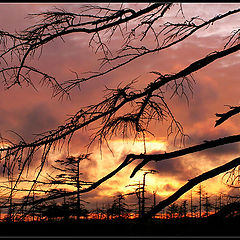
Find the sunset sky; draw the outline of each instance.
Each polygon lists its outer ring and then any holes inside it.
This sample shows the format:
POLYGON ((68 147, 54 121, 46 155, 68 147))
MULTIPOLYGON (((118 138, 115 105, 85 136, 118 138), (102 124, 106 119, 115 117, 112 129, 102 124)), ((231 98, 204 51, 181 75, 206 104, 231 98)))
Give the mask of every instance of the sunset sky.
MULTIPOLYGON (((239 27, 239 13, 219 21, 205 29, 199 31, 183 42, 157 54, 148 55, 102 77, 92 80, 83 84, 81 90, 74 89, 71 93, 71 100, 60 101, 58 97, 52 98, 52 91, 48 87, 39 85, 38 79, 32 79, 38 91, 29 86, 15 86, 5 91, 2 79, 0 81, 1 100, 0 105, 0 132, 2 136, 14 139, 14 135, 7 130, 12 130, 23 136, 26 141, 32 141, 34 133, 39 133, 56 128, 64 123, 67 118, 75 113, 82 107, 97 103, 103 99, 105 86, 112 88, 119 86, 120 81, 123 85, 139 76, 139 80, 135 87, 142 90, 154 78, 150 71, 158 71, 163 74, 179 72, 193 62, 216 50, 222 50, 231 32, 239 27)), ((239 71, 240 53, 237 52, 217 61, 194 73, 193 95, 189 92, 189 106, 185 98, 176 97, 169 99, 169 103, 176 118, 182 125, 186 134, 190 136, 185 146, 191 146, 205 141, 239 133, 239 116, 235 116, 218 127, 214 128, 216 118, 215 114, 226 112, 229 108, 224 105, 236 106, 240 104, 239 87, 239 71)), ((170 195, 190 179, 239 156, 239 144, 230 144, 226 146, 156 163, 152 162, 143 169, 155 169, 159 173, 147 175, 147 188, 150 193, 157 190, 157 200, 162 199, 170 195)), ((71 71, 75 71, 79 74, 89 71, 97 71, 99 67, 98 57, 92 49, 88 47, 90 36, 82 34, 72 34, 64 38, 65 42, 59 40, 46 44, 40 59, 34 60, 37 67, 47 73, 57 78, 60 82, 74 77, 71 71)), ((89 150, 91 154, 91 160, 82 163, 81 167, 84 178, 89 181, 96 181, 117 167, 128 153, 143 153, 144 145, 141 140, 133 142, 133 138, 123 140, 120 136, 115 136, 109 143, 113 153, 109 151, 106 145, 102 145, 102 156, 97 142, 93 144, 89 150)), ((27 14, 50 10, 54 7, 63 8, 67 11, 78 12, 81 3, 52 4, 33 3, 35 4, 0 3, 0 30, 12 32, 22 30, 34 23, 34 19, 26 19, 27 14)), ((133 179, 128 178, 136 163, 134 163, 103 184, 98 188, 87 194, 82 198, 94 204, 112 200, 117 193, 126 193, 135 190, 126 185, 138 183, 143 174, 140 170, 133 179)), ((190 20, 195 15, 207 20, 218 14, 224 13, 240 7, 238 3, 184 3, 182 7, 186 19, 190 20)), ((154 122, 150 127, 155 136, 148 135, 147 141, 147 153, 168 152, 180 147, 173 145, 174 135, 168 138, 166 132, 169 122, 154 122)), ((86 153, 89 140, 92 133, 90 129, 78 131, 71 142, 71 155, 76 156, 80 153, 86 153)), ((232 190, 221 184, 222 175, 203 183, 205 190, 210 194, 227 193, 232 190)), ((50 153, 48 164, 43 171, 52 173, 51 164, 57 159, 63 159, 66 155, 66 151, 50 153)), ((163 20, 175 22, 184 20, 180 12, 176 17, 177 6, 171 9, 163 20)), ((111 48, 116 51, 122 44, 121 35, 116 35, 112 41, 111 48)), ((148 5, 140 3, 132 3, 127 6, 138 9, 148 5)), ((37 164, 33 163, 32 168, 33 173, 37 164)), ((152 38, 146 40, 151 43, 152 38)))

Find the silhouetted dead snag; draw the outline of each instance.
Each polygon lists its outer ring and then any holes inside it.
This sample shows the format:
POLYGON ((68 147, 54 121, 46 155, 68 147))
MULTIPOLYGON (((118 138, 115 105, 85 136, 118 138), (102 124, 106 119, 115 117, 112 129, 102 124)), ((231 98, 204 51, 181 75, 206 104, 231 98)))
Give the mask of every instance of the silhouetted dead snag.
MULTIPOLYGON (((240 9, 235 9, 206 20, 196 17, 177 23, 166 21, 164 17, 177 4, 169 3, 153 3, 139 10, 125 8, 124 4, 114 6, 116 7, 104 6, 86 5, 77 13, 70 12, 60 9, 29 15, 30 18, 39 20, 37 23, 18 33, 11 34, 5 31, 0 31, 1 59, 0 73, 4 84, 7 89, 17 85, 27 84, 35 88, 36 84, 33 80, 33 76, 39 76, 40 84, 47 84, 53 91, 53 96, 60 96, 61 100, 65 96, 70 96, 71 90, 91 80, 98 79, 132 62, 149 54, 158 53, 182 42, 192 36, 198 31, 202 30, 219 21, 235 14, 239 14, 240 9), (75 34, 89 34, 90 38, 89 45, 97 53, 101 53, 99 72, 78 73, 73 71, 75 78, 61 82, 54 77, 30 65, 35 56, 41 57, 42 49, 49 43, 59 38, 64 41, 64 36, 75 34), (120 32, 124 43, 118 50, 112 51, 109 44, 114 36, 120 32), (143 42, 149 36, 154 38, 154 43, 149 46, 143 42)), ((33 184, 29 191, 29 195, 36 185, 41 172, 47 160, 50 150, 62 150, 63 146, 69 147, 73 136, 78 131, 97 123, 99 127, 92 136, 89 146, 98 139, 100 146, 116 135, 124 138, 129 136, 140 137, 145 141, 145 136, 150 133, 149 124, 154 121, 160 121, 171 120, 167 132, 168 136, 175 133, 175 140, 179 137, 181 145, 187 136, 181 124, 176 118, 166 99, 166 94, 170 92, 172 97, 176 95, 188 99, 187 90, 192 93, 192 85, 195 81, 192 75, 196 71, 200 70, 214 62, 240 50, 239 29, 232 32, 222 50, 211 52, 206 56, 194 61, 188 66, 176 73, 166 74, 156 71, 149 71, 157 77, 141 89, 136 89, 136 80, 129 83, 124 86, 119 85, 115 88, 107 88, 102 101, 89 106, 84 106, 59 127, 36 135, 33 141, 28 142, 16 133, 18 140, 14 142, 1 136, 2 145, 0 149, 0 159, 3 165, 3 173, 7 174, 11 172, 17 174, 17 178, 11 190, 11 195, 17 188, 17 184, 21 181, 24 171, 28 171, 36 153, 41 151, 41 162, 33 184)), ((198 145, 163 154, 143 154, 137 155, 133 153, 128 155, 122 163, 114 170, 88 187, 77 192, 82 193, 91 191, 137 159, 142 161, 135 166, 130 177, 134 176, 136 172, 151 161, 160 161, 201 151, 240 141, 239 134, 214 140, 210 140, 198 145)), ((222 173, 227 167, 221 167, 217 170, 212 170, 198 177, 181 190, 173 199, 198 181, 203 181, 213 174, 222 173)), ((217 115, 218 119, 215 126, 219 125, 235 114, 239 113, 239 107, 232 107, 229 112, 217 115)), ((76 195, 76 191, 68 193, 60 193, 25 204, 32 205, 66 196, 76 195)), ((159 209, 158 205, 152 211, 159 209)), ((165 204, 173 200, 168 200, 165 204)))
POLYGON ((83 155, 83 154, 76 157, 69 157, 64 160, 56 160, 55 163, 57 163, 61 166, 53 166, 55 165, 51 166, 60 173, 55 177, 51 177, 53 182, 57 181, 59 185, 68 185, 73 186, 77 188, 77 201, 76 205, 77 219, 78 221, 80 218, 81 205, 80 190, 84 185, 91 185, 91 183, 90 182, 82 181, 80 178, 80 174, 82 174, 80 171, 80 162, 84 160, 89 160, 89 158, 90 154, 83 155))

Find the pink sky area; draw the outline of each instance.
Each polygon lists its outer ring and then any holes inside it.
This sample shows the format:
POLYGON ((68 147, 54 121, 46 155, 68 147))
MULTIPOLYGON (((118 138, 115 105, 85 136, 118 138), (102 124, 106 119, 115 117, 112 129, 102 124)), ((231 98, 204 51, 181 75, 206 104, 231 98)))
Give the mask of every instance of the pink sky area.
MULTIPOLYGON (((1 98, 0 105, 0 135, 13 139, 15 137, 7 130, 13 130, 23 136, 27 141, 31 141, 34 133, 44 132, 62 125, 67 118, 84 106, 95 104, 102 99, 105 86, 115 88, 121 82, 126 83, 141 75, 135 87, 142 90, 154 76, 148 72, 157 71, 164 73, 175 73, 186 67, 193 62, 216 50, 222 50, 231 32, 239 27, 239 14, 235 14, 212 25, 207 29, 201 30, 180 44, 159 53, 146 56, 101 78, 94 79, 82 85, 81 91, 74 89, 71 93, 71 100, 59 101, 58 97, 52 98, 51 89, 40 85, 38 79, 32 79, 38 91, 29 86, 15 86, 6 91, 1 78, 0 83, 1 98)), ((181 122, 185 132, 191 137, 186 143, 187 147, 205 141, 239 133, 239 116, 234 117, 219 127, 214 128, 216 118, 215 114, 225 112, 229 108, 223 105, 235 106, 240 104, 239 91, 239 68, 240 54, 238 52, 216 61, 205 68, 194 73, 193 76, 196 82, 193 86, 193 95, 189 94, 189 106, 185 98, 173 97, 169 103, 177 120, 181 122)), ((144 168, 149 169, 157 169, 159 174, 148 175, 148 192, 157 191, 159 200, 167 196, 184 184, 187 180, 237 157, 239 152, 239 144, 230 144, 226 146, 159 163, 151 163, 144 168)), ((46 45, 39 60, 35 59, 33 64, 45 72, 57 78, 60 82, 74 77, 72 70, 80 74, 87 71, 96 71, 99 67, 98 57, 92 49, 88 47, 89 36, 83 33, 67 35, 64 42, 59 39, 46 45)), ((103 145, 103 154, 101 158, 97 142, 90 149, 92 161, 82 164, 83 174, 88 181, 96 181, 115 168, 128 152, 139 153, 143 152, 143 145, 141 141, 133 143, 117 136, 109 143, 112 148, 114 155, 103 145)), ((83 4, 79 3, 62 4, 54 3, 48 4, 0 3, 0 30, 13 32, 20 31, 34 23, 34 20, 24 18, 30 13, 37 13, 51 9, 55 6, 70 11, 77 12, 83 4)), ((142 177, 142 172, 138 173, 134 179, 128 179, 134 164, 119 173, 95 190, 82 197, 93 204, 111 201, 118 191, 124 193, 134 190, 124 186, 138 182, 142 177)), ((239 7, 239 3, 184 3, 182 7, 186 19, 197 16, 206 20, 220 13, 224 13, 239 7)), ((156 137, 150 136, 147 146, 148 153, 168 151, 179 148, 173 145, 173 136, 168 139, 166 131, 168 123, 154 123, 150 127, 156 137)), ((71 154, 85 153, 91 130, 84 130, 77 133, 73 139, 71 147, 71 154)), ((221 191, 228 193, 229 189, 223 185, 219 176, 202 184, 210 194, 216 194, 221 191)), ((51 162, 58 158, 64 157, 66 153, 55 152, 50 154, 49 163, 43 171, 54 171, 50 169, 51 162)), ((176 18, 175 7, 167 15, 165 21, 184 21, 180 12, 176 18)), ((120 35, 115 35, 111 44, 113 52, 119 48, 122 41, 120 35)), ((140 8, 148 4, 132 3, 127 7, 140 8)), ((152 39, 148 38, 147 43, 152 45, 152 39)))

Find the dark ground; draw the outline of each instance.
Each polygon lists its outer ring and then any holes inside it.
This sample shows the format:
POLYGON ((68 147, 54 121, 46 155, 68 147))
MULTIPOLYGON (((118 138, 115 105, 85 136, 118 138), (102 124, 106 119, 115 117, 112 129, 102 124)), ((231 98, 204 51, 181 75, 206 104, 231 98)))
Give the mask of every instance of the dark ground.
POLYGON ((144 223, 136 222, 136 220, 123 220, 125 221, 115 220, 110 221, 104 220, 81 220, 79 223, 75 222, 33 222, 11 223, 0 223, 0 237, 8 236, 240 236, 240 220, 239 216, 234 218, 202 219, 188 219, 184 220, 180 219, 166 220, 150 220, 144 223))

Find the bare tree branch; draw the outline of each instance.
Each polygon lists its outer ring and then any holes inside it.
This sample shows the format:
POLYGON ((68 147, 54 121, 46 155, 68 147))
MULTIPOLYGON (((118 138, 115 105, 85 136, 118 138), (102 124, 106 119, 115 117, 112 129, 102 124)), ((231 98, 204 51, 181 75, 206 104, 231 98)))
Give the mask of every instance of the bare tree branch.
MULTIPOLYGON (((88 187, 79 191, 79 193, 84 193, 89 192, 95 189, 100 185, 106 181, 111 178, 119 172, 124 168, 132 163, 133 161, 141 159, 143 160, 134 170, 130 177, 133 177, 136 172, 145 165, 151 161, 161 161, 178 157, 197 152, 212 148, 219 147, 228 144, 235 143, 240 141, 240 135, 235 135, 210 141, 205 141, 205 143, 193 146, 188 148, 182 149, 167 153, 161 154, 148 154, 150 155, 142 154, 138 155, 134 154, 128 154, 123 162, 114 170, 102 178, 92 184, 88 187)), ((34 202, 26 203, 26 205, 32 205, 64 197, 65 196, 71 196, 77 194, 77 191, 71 191, 73 192, 62 193, 52 196, 45 198, 39 199, 34 202)), ((7 206, 0 206, 0 208, 7 208, 7 206)), ((16 206, 20 206, 17 203, 16 206)))
POLYGON ((191 179, 184 185, 179 189, 172 195, 166 199, 160 202, 148 212, 143 216, 143 220, 149 219, 164 208, 169 205, 175 201, 185 193, 191 189, 198 184, 209 179, 214 177, 231 169, 239 165, 240 163, 240 158, 237 158, 225 164, 213 169, 198 176, 192 179, 191 179))
MULTIPOLYGON (((33 81, 33 76, 39 76, 41 84, 45 84, 51 87, 53 91, 53 96, 70 97, 70 91, 84 82, 101 77, 126 65, 131 62, 148 54, 156 53, 180 43, 201 29, 207 28, 218 21, 235 14, 239 14, 240 9, 235 9, 206 20, 196 17, 178 23, 166 22, 164 17, 175 3, 153 3, 137 11, 127 8, 122 4, 117 8, 110 8, 110 6, 85 5, 78 14, 60 9, 29 15, 30 18, 39 19, 37 23, 18 33, 13 34, 0 30, 0 43, 2 47, 0 56, 1 64, 0 72, 6 90, 17 84, 25 84, 30 85, 37 90, 33 81), (34 67, 28 65, 38 52, 40 59, 43 47, 54 40, 59 38, 65 41, 64 37, 72 33, 85 33, 90 35, 89 47, 95 48, 95 54, 102 53, 99 72, 89 72, 79 77, 78 72, 72 71, 75 75, 74 79, 66 80, 61 83, 54 77, 34 67), (109 44, 118 31, 125 43, 118 50, 113 52, 109 44), (149 36, 153 39, 152 46, 143 43, 149 36)), ((150 134, 149 125, 152 121, 164 121, 170 119, 170 123, 167 132, 168 136, 175 133, 175 139, 180 138, 180 143, 184 142, 186 135, 181 124, 175 117, 166 99, 165 88, 167 93, 172 90, 170 101, 174 95, 188 99, 187 90, 192 91, 193 73, 207 66, 215 61, 223 58, 240 50, 239 37, 239 29, 232 32, 222 50, 212 52, 191 64, 175 74, 163 74, 157 71, 150 71, 157 77, 143 89, 134 89, 135 81, 127 84, 123 87, 119 84, 117 88, 107 89, 102 101, 82 108, 62 125, 55 129, 37 134, 33 141, 27 142, 19 134, 15 133, 19 141, 14 142, 1 137, 0 159, 3 165, 3 172, 14 183, 11 187, 10 198, 18 190, 17 186, 22 180, 23 173, 28 171, 36 153, 41 151, 40 164, 27 198, 36 185, 40 183, 39 178, 51 150, 62 149, 63 145, 69 146, 73 136, 76 132, 87 127, 98 125, 90 139, 89 146, 96 140, 100 141, 100 145, 104 142, 108 144, 109 139, 116 135, 124 138, 130 135, 136 138, 140 136, 145 142, 145 135, 150 134), (14 181, 13 176, 18 175, 14 181)), ((160 161, 174 158, 240 141, 240 135, 235 135, 209 141, 190 147, 163 154, 147 154, 146 150, 141 154, 129 154, 117 168, 86 188, 82 189, 77 193, 83 193, 91 191, 112 177, 135 160, 141 160, 135 167, 130 177, 134 176, 138 170, 151 161, 160 161)), ((230 169, 239 164, 239 158, 203 174, 191 180, 170 197, 163 201, 148 213, 145 218, 149 217, 178 198, 184 193, 200 182, 210 178, 230 169)), ((56 190, 53 195, 31 202, 25 201, 25 205, 34 205, 47 201, 77 194, 76 191, 64 193, 56 190)), ((234 115, 240 113, 240 107, 230 107, 231 111, 215 115, 220 118, 216 122, 215 127, 221 124, 234 115)), ((17 202, 14 206, 20 206, 17 202)), ((5 205, 0 208, 9 207, 5 205)))
POLYGON ((238 106, 236 107, 230 106, 230 109, 232 109, 227 112, 221 114, 217 113, 216 114, 217 117, 219 117, 218 121, 217 119, 216 122, 215 127, 221 124, 227 120, 229 118, 239 113, 240 111, 240 107, 238 106))
POLYGON ((211 148, 213 148, 227 144, 239 142, 240 140, 240 135, 231 135, 233 136, 228 136, 223 138, 215 139, 217 140, 205 141, 204 143, 175 151, 169 153, 159 154, 147 154, 133 155, 133 159, 142 159, 142 162, 137 165, 133 171, 130 177, 133 177, 139 169, 140 169, 148 163, 148 162, 153 161, 160 161, 168 159, 171 159, 193 153, 205 150, 211 148))
MULTIPOLYGON (((72 135, 78 130, 90 125, 90 124, 102 119, 102 125, 100 131, 95 134, 100 137, 100 141, 105 140, 108 133, 117 133, 120 129, 121 133, 125 128, 129 128, 136 132, 140 129, 143 133, 148 130, 140 125, 138 129, 134 128, 140 123, 140 117, 139 113, 143 115, 142 109, 146 108, 141 106, 138 113, 126 114, 123 116, 115 116, 116 112, 128 103, 133 103, 138 99, 148 95, 149 101, 153 92, 160 89, 163 86, 169 82, 186 76, 204 67, 218 59, 233 53, 240 49, 240 43, 230 48, 217 52, 211 54, 193 63, 178 73, 171 75, 161 75, 153 82, 148 85, 142 92, 136 93, 132 91, 128 92, 126 91, 130 89, 131 84, 122 89, 118 89, 99 104, 87 107, 85 111, 81 110, 64 125, 55 130, 50 131, 44 134, 39 134, 40 138, 30 143, 9 144, 11 146, 1 148, 0 151, 6 154, 1 156, 5 161, 5 165, 12 161, 14 167, 16 162, 15 160, 17 155, 18 162, 22 163, 19 179, 27 163, 30 164, 33 158, 33 156, 43 145, 44 149, 42 154, 42 158, 39 175, 47 158, 48 154, 51 149, 56 147, 60 140, 62 140, 64 144, 67 136, 71 140, 72 135), (23 151, 27 149, 26 156, 24 156, 23 151), (124 122, 124 126, 120 124, 124 122)), ((164 99, 160 97, 164 104, 163 106, 162 106, 155 102, 155 104, 159 106, 160 109, 165 109, 169 117, 175 122, 179 132, 183 135, 182 128, 174 119, 172 114, 166 105, 164 99)), ((164 117, 163 112, 159 111, 160 116, 164 117)), ((151 120, 152 114, 147 120, 147 121, 151 120)), ((146 103, 143 101, 142 106, 146 103)))

